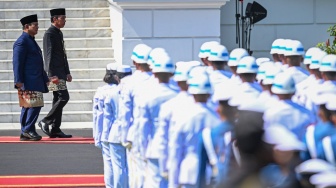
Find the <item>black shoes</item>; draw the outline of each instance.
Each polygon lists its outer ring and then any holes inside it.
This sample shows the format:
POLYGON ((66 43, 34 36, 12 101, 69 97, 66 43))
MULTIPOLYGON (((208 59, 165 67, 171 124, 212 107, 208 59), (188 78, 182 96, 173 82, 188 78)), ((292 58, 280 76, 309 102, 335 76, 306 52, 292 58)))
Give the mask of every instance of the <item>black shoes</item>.
POLYGON ((38 141, 42 139, 42 136, 38 135, 35 131, 31 131, 27 132, 24 132, 24 133, 20 135, 20 141, 38 141))
POLYGON ((51 131, 50 135, 48 136, 51 138, 72 138, 72 135, 68 135, 62 132, 63 131, 55 132, 51 131))
POLYGON ((49 124, 44 123, 42 120, 38 123, 38 125, 41 129, 46 135, 50 136, 49 128, 49 124))
POLYGON ((49 128, 50 124, 47 124, 41 120, 38 124, 38 125, 44 133, 50 137, 51 138, 71 138, 72 136, 73 135, 68 135, 64 133, 58 128, 54 128, 54 126, 51 132, 49 128))

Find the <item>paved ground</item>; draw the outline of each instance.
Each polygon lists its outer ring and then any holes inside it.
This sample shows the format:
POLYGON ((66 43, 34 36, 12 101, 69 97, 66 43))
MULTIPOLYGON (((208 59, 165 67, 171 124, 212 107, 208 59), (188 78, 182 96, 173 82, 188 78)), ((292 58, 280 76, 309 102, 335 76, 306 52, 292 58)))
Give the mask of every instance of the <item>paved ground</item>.
MULTIPOLYGON (((49 174, 103 174, 103 163, 101 153, 101 151, 92 144, 14 144, 2 144, 0 146, 0 175, 26 175, 49 174)), ((70 129, 68 130, 63 130, 63 132, 77 136, 88 137, 92 137, 92 129, 70 129)), ((0 136, 18 136, 19 139, 20 130, 0 130, 0 136)), ((40 130, 36 130, 40 135, 45 136, 40 130)))

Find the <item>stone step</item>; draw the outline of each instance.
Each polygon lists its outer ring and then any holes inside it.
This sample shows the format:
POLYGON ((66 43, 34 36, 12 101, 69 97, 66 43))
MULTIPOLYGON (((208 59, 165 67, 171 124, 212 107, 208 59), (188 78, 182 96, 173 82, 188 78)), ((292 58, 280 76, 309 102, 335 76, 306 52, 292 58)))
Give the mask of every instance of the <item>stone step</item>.
MULTIPOLYGON (((63 109, 63 111, 76 111, 80 110, 85 111, 91 111, 92 109, 92 100, 78 100, 80 101, 73 100, 69 100, 69 101, 63 109)), ((4 101, 0 102, 0 107, 1 105, 0 112, 20 112, 21 108, 19 105, 18 101, 17 100, 15 101, 4 101)), ((49 101, 45 100, 44 102, 44 106, 41 110, 41 112, 49 112, 52 106, 52 101, 49 101)))
MULTIPOLYGON (((102 79, 73 79, 73 81, 69 83, 67 83, 67 87, 69 90, 72 89, 89 89, 96 88, 104 84, 104 83, 102 79)), ((13 80, 0 80, 0 87, 2 91, 6 91, 11 90, 14 88, 13 80)))
MULTIPOLYGON (((97 68, 106 68, 106 65, 109 63, 114 63, 116 59, 112 58, 68 58, 69 67, 72 69, 78 69, 97 68)), ((13 69, 12 62, 12 58, 5 60, 0 60, 0 69, 3 70, 11 70, 13 69)))
MULTIPOLYGON (((71 74, 73 78, 79 79, 83 79, 94 78, 98 79, 101 78, 102 80, 106 72, 106 69, 104 68, 93 68, 91 69, 70 69, 71 74)), ((0 70, 0 79, 6 80, 7 79, 14 79, 14 75, 12 70, 0 70)))
MULTIPOLYGON (((46 8, 42 9, 0 9, 0 18, 3 19, 18 19, 18 20, 28 15, 37 14, 39 20, 43 18, 49 18, 50 18, 50 15, 49 8, 46 8)), ((108 6, 102 8, 98 8, 67 8, 66 14, 68 19, 71 18, 90 18, 109 17, 110 15, 108 6)), ((50 19, 49 19, 49 23, 50 23, 50 19)), ((20 26, 19 29, 21 25, 17 25, 20 26)))
POLYGON ((66 7, 67 9, 83 7, 81 8, 87 8, 98 7, 96 8, 104 7, 108 7, 108 1, 104 0, 64 0, 60 1, 48 0, 19 0, 15 1, 11 0, 1 0, 0 3, 0 8, 15 9, 22 8, 29 9, 46 8, 50 9, 56 7, 66 7))
MULTIPOLYGON (((62 30, 64 38, 80 38, 99 37, 111 37, 112 32, 110 27, 98 27, 92 28, 86 27, 88 28, 62 28, 62 30)), ((22 29, 0 29, 0 39, 14 39, 19 37, 22 33, 22 29)), ((39 28, 38 34, 36 36, 37 39, 43 38, 43 36, 47 28, 39 28)))
MULTIPOLYGON (((62 118, 62 122, 92 122, 92 111, 64 111, 63 114, 62 118)), ((20 121, 20 111, 16 112, 0 112, 0 123, 19 123, 20 121)), ((40 114, 37 122, 41 120, 46 116, 48 112, 41 112, 40 114)))
MULTIPOLYGON (((98 37, 96 38, 66 38, 64 39, 66 47, 69 48, 93 48, 97 47, 102 48, 112 48, 112 38, 110 37, 98 37)), ((0 39, 0 50, 3 49, 12 49, 14 42, 18 39, 0 39)), ((43 46, 43 43, 42 38, 38 38, 40 39, 36 39, 36 41, 42 50, 43 46)))
MULTIPOLYGON (((85 89, 77 90, 69 89, 68 91, 70 96, 70 100, 92 100, 95 92, 96 92, 96 88, 94 89, 85 89)), ((18 101, 18 93, 13 86, 10 90, 4 91, 0 91, 0 101, 3 102, 14 101, 18 101)), ((52 91, 48 93, 44 93, 43 96, 45 101, 51 101, 53 97, 52 91)), ((103 84, 102 84, 100 85, 105 85, 103 84)))
MULTIPOLYGON (((110 27, 110 22, 109 17, 91 17, 89 18, 67 18, 65 27, 70 28, 74 28, 93 27, 110 27)), ((20 23, 19 19, 0 19, 0 29, 17 29, 22 27, 21 23, 20 23)), ((39 23, 39 27, 42 28, 46 28, 50 27, 51 23, 50 18, 40 18, 38 19, 39 23)))
MULTIPOLYGON (((104 57, 107 58, 112 58, 113 56, 113 48, 66 48, 67 57, 70 58, 100 58, 104 57)), ((0 59, 4 59, 3 60, 7 59, 11 59, 13 56, 13 50, 11 49, 2 49, 4 50, 0 50, 0 59)))

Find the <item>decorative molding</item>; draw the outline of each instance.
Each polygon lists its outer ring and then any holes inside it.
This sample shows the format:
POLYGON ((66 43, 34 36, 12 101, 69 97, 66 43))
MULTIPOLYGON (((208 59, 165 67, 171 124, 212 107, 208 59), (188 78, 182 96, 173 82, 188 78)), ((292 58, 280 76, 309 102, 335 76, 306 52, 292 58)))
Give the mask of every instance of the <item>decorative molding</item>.
POLYGON ((129 9, 140 10, 161 9, 161 10, 168 9, 204 9, 215 9, 219 8, 224 5, 231 0, 211 1, 212 2, 206 1, 207 0, 197 2, 185 1, 182 0, 177 2, 128 2, 122 1, 124 2, 117 2, 113 0, 108 0, 109 4, 114 7, 118 9, 124 9, 122 10, 129 9))

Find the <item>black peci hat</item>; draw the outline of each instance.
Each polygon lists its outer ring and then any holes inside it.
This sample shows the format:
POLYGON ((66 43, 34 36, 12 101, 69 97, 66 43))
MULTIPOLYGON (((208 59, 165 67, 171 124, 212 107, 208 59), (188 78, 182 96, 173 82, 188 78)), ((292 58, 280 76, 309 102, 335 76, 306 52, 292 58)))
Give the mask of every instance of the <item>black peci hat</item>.
POLYGON ((66 15, 65 8, 60 8, 56 9, 52 9, 50 10, 50 14, 51 16, 62 15, 66 15))
POLYGON ((37 14, 33 14, 35 15, 31 15, 21 18, 20 21, 23 26, 26 24, 33 23, 34 22, 38 22, 37 14))

